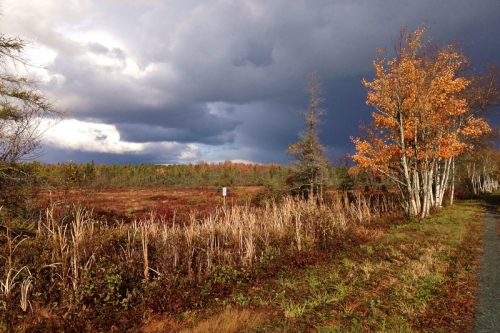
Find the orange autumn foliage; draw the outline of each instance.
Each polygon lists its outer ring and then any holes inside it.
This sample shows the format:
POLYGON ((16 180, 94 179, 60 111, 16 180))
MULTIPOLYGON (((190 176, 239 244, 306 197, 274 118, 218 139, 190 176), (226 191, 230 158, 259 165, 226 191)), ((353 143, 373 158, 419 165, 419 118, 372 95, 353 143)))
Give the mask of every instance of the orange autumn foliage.
POLYGON ((390 60, 385 50, 377 50, 384 56, 374 61, 375 76, 372 82, 363 78, 363 83, 368 90, 366 103, 374 107, 373 124, 365 130, 365 137, 352 139, 357 151, 353 158, 360 167, 372 169, 389 177, 399 186, 406 197, 410 214, 426 214, 420 209, 430 205, 426 200, 436 198, 431 193, 433 187, 439 179, 439 166, 442 161, 455 158, 470 146, 470 138, 476 138, 488 132, 490 128, 486 121, 471 111, 469 103, 464 94, 471 81, 465 77, 460 75, 470 62, 459 50, 456 44, 444 45, 423 41, 423 36, 426 31, 426 27, 420 27, 413 32, 406 34, 405 28, 401 28, 399 40, 395 44, 396 57, 390 60))

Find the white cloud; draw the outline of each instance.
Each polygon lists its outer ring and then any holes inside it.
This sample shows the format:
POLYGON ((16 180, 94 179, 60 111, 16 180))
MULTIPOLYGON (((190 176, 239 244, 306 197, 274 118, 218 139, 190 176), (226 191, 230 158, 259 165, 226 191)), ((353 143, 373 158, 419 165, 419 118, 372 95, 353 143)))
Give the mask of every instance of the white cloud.
POLYGON ((183 162, 190 162, 196 160, 198 157, 199 159, 199 150, 196 144, 188 144, 186 145, 189 149, 185 151, 183 151, 179 157, 179 160, 183 162))
POLYGON ((94 152, 117 153, 117 154, 124 153, 139 152, 145 149, 145 144, 126 142, 120 141, 120 136, 114 125, 101 124, 84 122, 73 119, 64 120, 48 129, 44 134, 43 139, 44 142, 58 147, 64 149, 77 150, 94 152))
POLYGON ((48 120, 43 120, 42 126, 48 129, 43 133, 42 143, 64 150, 94 153, 121 154, 146 155, 158 161, 166 160, 171 162, 175 161, 178 163, 189 163, 198 161, 200 157, 200 150, 196 144, 182 144, 175 142, 158 142, 138 143, 122 141, 119 133, 114 125, 110 125, 86 122, 71 119, 67 119, 60 122, 54 125, 48 120))

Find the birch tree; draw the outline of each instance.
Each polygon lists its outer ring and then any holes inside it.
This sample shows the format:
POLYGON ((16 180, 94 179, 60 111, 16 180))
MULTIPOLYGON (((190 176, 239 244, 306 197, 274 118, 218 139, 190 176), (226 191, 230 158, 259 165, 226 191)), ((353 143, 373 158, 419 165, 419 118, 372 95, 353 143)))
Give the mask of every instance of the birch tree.
POLYGON ((367 103, 375 108, 372 125, 366 129, 366 137, 353 139, 357 153, 352 157, 361 167, 370 168, 387 177, 397 185, 404 200, 407 214, 411 216, 427 217, 431 208, 441 206, 445 188, 448 183, 454 159, 471 146, 469 139, 481 136, 490 130, 486 121, 477 114, 471 113, 469 103, 463 94, 471 81, 461 74, 468 67, 469 61, 455 44, 443 45, 422 40, 427 28, 421 27, 409 33, 402 27, 394 48, 396 56, 391 59, 385 50, 377 50, 382 56, 374 61, 375 77, 373 81, 362 80, 368 90, 367 103))
MULTIPOLYGON (((478 74, 467 72, 465 74, 470 83, 460 96, 467 100, 469 108, 468 112, 462 116, 462 122, 467 120, 469 116, 480 117, 487 116, 490 110, 500 105, 500 68, 498 64, 491 64, 487 66, 486 71, 478 74)), ((474 150, 466 152, 468 156, 460 162, 467 164, 466 167, 470 172, 472 180, 476 174, 475 163, 483 163, 488 166, 489 155, 482 153, 486 151, 494 151, 493 147, 498 140, 499 135, 498 130, 486 133, 480 136, 468 137, 463 138, 470 146, 474 146, 474 150), (471 156, 475 156, 475 161, 472 165, 467 162, 471 156), (480 160, 483 157, 484 161, 480 160)), ((456 159, 454 158, 451 163, 450 200, 451 205, 454 199, 456 171, 455 169, 456 159)), ((485 179, 491 179, 491 172, 482 171, 486 174, 485 179)), ((473 194, 478 194, 482 192, 475 190, 473 194)), ((489 184, 495 184, 494 181, 489 184)))

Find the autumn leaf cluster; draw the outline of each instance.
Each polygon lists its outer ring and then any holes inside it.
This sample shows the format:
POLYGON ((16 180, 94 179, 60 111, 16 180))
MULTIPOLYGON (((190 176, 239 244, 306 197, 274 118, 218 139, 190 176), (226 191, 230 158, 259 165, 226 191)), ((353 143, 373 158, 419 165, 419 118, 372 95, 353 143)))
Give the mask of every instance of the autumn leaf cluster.
MULTIPOLYGON (((395 45, 397 56, 390 60, 385 50, 377 50, 384 56, 374 61, 375 77, 373 81, 362 80, 368 91, 366 104, 375 107, 372 126, 365 128, 364 138, 353 139, 357 153, 352 157, 362 167, 370 167, 384 173, 391 173, 391 167, 398 169, 403 153, 411 167, 422 167, 422 164, 458 156, 469 147, 468 140, 482 135, 490 130, 487 122, 471 113, 469 103, 464 94, 471 81, 464 76, 459 76, 470 63, 455 44, 446 45, 434 44, 429 41, 423 42, 424 28, 420 28, 401 39, 401 43, 395 45)), ((404 28, 400 35, 404 37, 404 28)))

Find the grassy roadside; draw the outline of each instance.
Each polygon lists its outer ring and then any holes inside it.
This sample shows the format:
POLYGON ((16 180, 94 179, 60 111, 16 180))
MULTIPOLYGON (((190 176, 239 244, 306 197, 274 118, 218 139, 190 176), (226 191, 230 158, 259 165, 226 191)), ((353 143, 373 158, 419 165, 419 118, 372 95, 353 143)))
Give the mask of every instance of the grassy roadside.
POLYGON ((153 316, 146 320, 141 330, 145 332, 177 331, 182 332, 420 332, 467 332, 471 330, 474 319, 474 304, 477 285, 476 274, 477 262, 481 249, 483 206, 478 202, 459 202, 455 206, 446 208, 430 218, 424 220, 375 222, 356 229, 326 253, 309 253, 302 264, 300 259, 287 265, 277 266, 276 271, 270 278, 264 277, 256 282, 236 281, 237 286, 228 298, 214 301, 209 308, 185 313, 177 317, 153 316))

